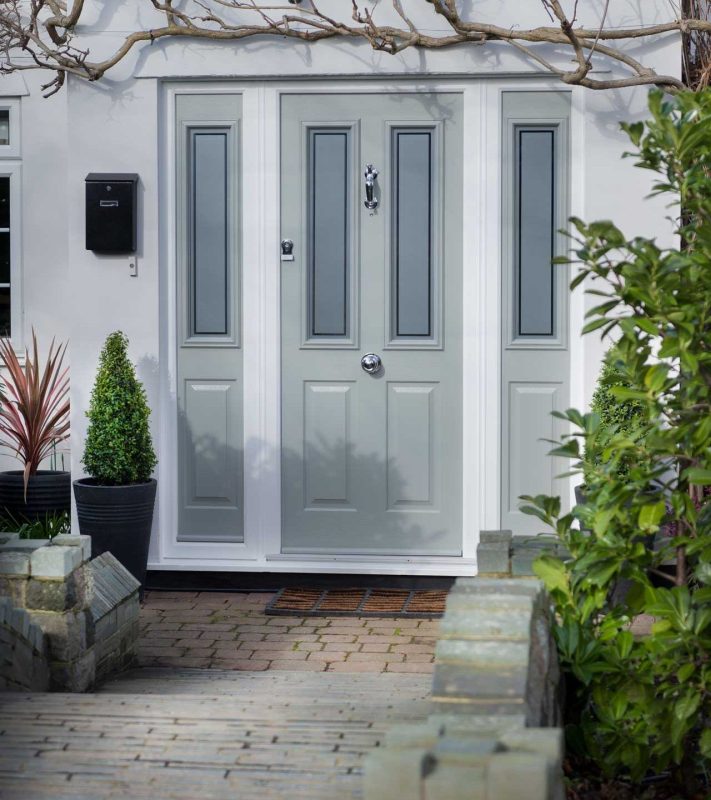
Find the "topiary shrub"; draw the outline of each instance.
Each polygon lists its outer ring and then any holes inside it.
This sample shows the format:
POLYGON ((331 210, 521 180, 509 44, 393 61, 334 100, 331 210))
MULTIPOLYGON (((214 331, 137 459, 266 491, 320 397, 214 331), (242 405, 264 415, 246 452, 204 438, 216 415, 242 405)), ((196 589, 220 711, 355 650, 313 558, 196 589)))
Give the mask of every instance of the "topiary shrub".
POLYGON ((123 485, 147 482, 157 462, 152 443, 148 422, 150 413, 144 388, 137 378, 134 367, 127 355, 128 338, 120 330, 108 335, 100 357, 99 367, 87 415, 89 422, 84 452, 83 463, 88 474, 101 485, 123 485))
MULTIPOLYGON (((583 462, 583 473, 586 485, 592 482, 594 469, 600 466, 604 459, 605 449, 616 434, 638 439, 643 431, 646 418, 646 406, 636 399, 622 399, 614 393, 616 389, 633 389, 631 382, 624 371, 619 354, 614 346, 606 354, 592 399, 590 412, 596 417, 597 426, 594 432, 587 438, 583 462)), ((630 458, 624 453, 615 466, 618 477, 626 477, 632 465, 630 458)))

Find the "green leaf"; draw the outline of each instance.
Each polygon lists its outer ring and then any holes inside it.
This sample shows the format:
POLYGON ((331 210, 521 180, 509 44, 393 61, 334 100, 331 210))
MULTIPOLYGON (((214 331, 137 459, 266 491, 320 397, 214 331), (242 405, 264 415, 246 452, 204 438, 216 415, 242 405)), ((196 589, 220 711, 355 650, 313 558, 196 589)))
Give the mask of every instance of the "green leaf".
POLYGON ((700 749, 703 756, 707 759, 711 759, 711 728, 705 728, 701 735, 700 740, 700 749))
POLYGON ((562 561, 552 556, 546 554, 537 558, 533 563, 533 571, 543 582, 547 590, 551 592, 558 590, 569 594, 569 579, 565 565, 562 561))
POLYGON ((677 672, 677 678, 680 683, 686 682, 694 673, 696 668, 693 663, 685 663, 677 672))
POLYGON ((711 469, 694 468, 690 468, 685 471, 685 476, 689 481, 690 483, 701 486, 711 485, 711 469))
POLYGON ((640 510, 638 516, 638 525, 642 531, 653 533, 658 529, 659 525, 665 514, 667 508, 663 500, 656 503, 643 506, 640 510))

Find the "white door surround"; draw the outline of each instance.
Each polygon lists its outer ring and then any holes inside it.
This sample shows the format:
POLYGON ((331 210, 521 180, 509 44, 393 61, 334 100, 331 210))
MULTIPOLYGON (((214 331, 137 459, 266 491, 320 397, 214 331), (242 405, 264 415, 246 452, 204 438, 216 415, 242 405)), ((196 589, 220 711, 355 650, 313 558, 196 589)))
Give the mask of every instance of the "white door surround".
MULTIPOLYGON (((360 573, 427 575, 474 575, 479 530, 500 527, 501 305, 501 94, 502 90, 560 91, 560 84, 550 79, 458 80, 315 80, 282 82, 165 82, 162 87, 159 130, 161 331, 160 352, 161 397, 157 440, 159 492, 149 568, 159 570, 360 573), (364 556, 329 555, 311 556, 281 554, 280 417, 280 168, 280 97, 292 93, 418 92, 423 91, 461 93, 463 104, 463 278, 463 534, 462 557, 364 556), (243 107, 242 146, 242 275, 244 395, 244 543, 177 542, 177 386, 175 98, 178 94, 241 94, 243 107)), ((583 91, 573 90, 571 130, 571 213, 584 215, 582 168, 584 98, 583 91)), ((571 336, 572 405, 581 405, 583 389, 581 340, 571 336)), ((576 292, 570 300, 571 331, 580 330, 584 313, 582 292, 576 292)))

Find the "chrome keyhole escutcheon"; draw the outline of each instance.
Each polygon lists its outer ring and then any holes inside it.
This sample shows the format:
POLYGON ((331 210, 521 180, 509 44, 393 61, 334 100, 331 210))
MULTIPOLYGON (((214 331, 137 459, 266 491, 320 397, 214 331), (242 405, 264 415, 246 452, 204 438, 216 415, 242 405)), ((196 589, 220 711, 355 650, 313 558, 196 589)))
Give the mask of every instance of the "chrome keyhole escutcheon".
POLYGON ((362 369, 367 373, 372 375, 378 373, 382 367, 382 360, 377 354, 369 353, 362 357, 361 364, 362 369))

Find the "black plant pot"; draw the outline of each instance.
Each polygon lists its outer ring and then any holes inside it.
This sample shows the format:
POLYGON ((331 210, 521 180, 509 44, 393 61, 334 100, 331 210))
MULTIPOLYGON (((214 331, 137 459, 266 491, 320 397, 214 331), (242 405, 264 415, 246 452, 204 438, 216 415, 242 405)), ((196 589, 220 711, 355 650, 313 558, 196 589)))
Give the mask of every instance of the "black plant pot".
POLYGON ((143 586, 145 582, 149 545, 157 483, 155 478, 143 483, 120 486, 98 485, 94 479, 80 479, 73 483, 80 533, 92 536, 92 558, 109 550, 143 586))
POLYGON ((0 513, 8 514, 20 522, 42 520, 53 514, 69 513, 71 506, 71 477, 68 471, 48 471, 41 470, 29 477, 26 499, 25 502, 24 475, 22 470, 0 472, 0 513))

